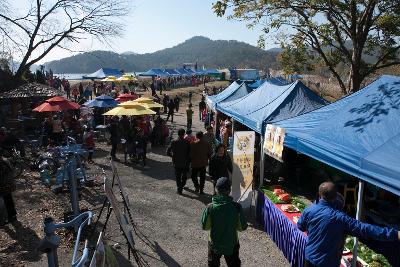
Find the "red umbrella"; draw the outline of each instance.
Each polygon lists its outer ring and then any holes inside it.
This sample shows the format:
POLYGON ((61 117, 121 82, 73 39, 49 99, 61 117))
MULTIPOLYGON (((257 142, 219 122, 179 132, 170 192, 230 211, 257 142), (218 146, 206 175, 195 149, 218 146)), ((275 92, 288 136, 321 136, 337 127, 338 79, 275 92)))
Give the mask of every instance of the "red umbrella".
POLYGON ((137 99, 138 97, 137 95, 133 94, 134 95, 130 94, 122 94, 117 97, 119 98, 116 98, 116 101, 120 102, 120 103, 128 101, 137 99))
POLYGON ((43 103, 34 109, 33 110, 33 111, 42 112, 57 112, 67 110, 75 109, 79 109, 80 105, 74 102, 69 101, 63 97, 57 96, 47 100, 43 103))

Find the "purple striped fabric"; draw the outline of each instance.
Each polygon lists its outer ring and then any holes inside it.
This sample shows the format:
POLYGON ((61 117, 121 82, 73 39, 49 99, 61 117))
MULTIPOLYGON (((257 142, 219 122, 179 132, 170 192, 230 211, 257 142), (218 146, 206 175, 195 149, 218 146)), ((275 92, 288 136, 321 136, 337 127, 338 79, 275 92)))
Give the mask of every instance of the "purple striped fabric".
POLYGON ((306 244, 306 237, 279 209, 260 191, 258 192, 256 212, 257 221, 262 225, 263 229, 275 243, 293 267, 303 267, 304 263, 304 252, 306 244))

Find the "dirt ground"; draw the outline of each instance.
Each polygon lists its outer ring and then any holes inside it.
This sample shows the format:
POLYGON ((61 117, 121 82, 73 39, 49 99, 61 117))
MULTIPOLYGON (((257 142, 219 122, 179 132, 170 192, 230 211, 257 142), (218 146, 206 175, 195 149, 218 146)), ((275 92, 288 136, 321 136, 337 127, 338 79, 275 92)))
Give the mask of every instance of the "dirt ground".
MULTIPOLYGON (((121 182, 129 197, 129 203, 136 229, 135 246, 141 259, 149 266, 207 266, 207 246, 208 232, 202 231, 199 222, 202 209, 211 201, 212 184, 206 181, 205 196, 195 195, 190 178, 182 195, 176 194, 176 185, 171 160, 165 153, 166 147, 154 147, 147 155, 147 167, 120 162, 116 163, 121 182)), ((0 228, 0 266, 47 266, 47 258, 35 250, 43 235, 43 228, 42 224, 44 217, 51 216, 58 222, 63 220, 63 212, 70 210, 68 193, 55 195, 47 188, 42 185, 37 174, 26 173, 24 177, 17 180, 18 188, 14 195, 17 205, 19 223, 0 228)), ((253 215, 254 211, 250 211, 247 216, 250 223, 248 230, 240 234, 240 238, 242 266, 289 266, 287 261, 270 238, 255 225, 253 215)), ((104 195, 101 183, 103 169, 110 177, 109 151, 110 147, 103 143, 97 143, 94 164, 90 166, 89 175, 96 180, 93 187, 83 189, 80 194, 80 207, 93 210, 97 216, 104 199, 104 195)), ((112 213, 106 229, 105 239, 109 245, 118 244, 114 250, 119 262, 119 266, 136 266, 135 262, 128 260, 127 248, 116 219, 112 213)), ((197 114, 202 87, 178 89, 167 92, 170 96, 180 95, 184 100, 179 111, 175 116, 173 124, 169 123, 171 129, 176 133, 176 129, 186 126, 186 116, 184 112, 187 105, 187 93, 192 90, 195 114, 197 114)), ((60 231, 61 245, 58 252, 61 266, 70 266, 72 255, 72 235, 65 231, 60 231)), ((205 130, 195 115, 193 120, 194 131, 205 130)), ((104 215, 100 221, 104 223, 104 215)), ((124 158, 120 153, 119 158, 124 158)), ((217 82, 217 86, 223 83, 217 82)))

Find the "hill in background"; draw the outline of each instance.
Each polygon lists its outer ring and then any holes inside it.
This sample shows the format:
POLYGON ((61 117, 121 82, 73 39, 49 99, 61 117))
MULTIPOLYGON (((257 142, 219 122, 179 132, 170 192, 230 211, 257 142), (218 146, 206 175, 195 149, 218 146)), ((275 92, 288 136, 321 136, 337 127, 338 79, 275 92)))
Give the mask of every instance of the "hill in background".
POLYGON ((212 40, 208 38, 198 36, 188 40, 171 48, 164 49, 153 53, 137 54, 129 52, 120 54, 108 51, 96 51, 79 54, 58 60, 45 63, 46 67, 52 69, 54 73, 91 73, 102 67, 122 69, 126 72, 139 71, 145 71, 151 68, 174 68, 181 67, 183 63, 190 62, 194 63, 197 61, 199 69, 204 65, 207 68, 224 68, 228 67, 264 69, 277 66, 276 56, 279 52, 273 49, 266 51, 243 42, 231 40, 212 40))

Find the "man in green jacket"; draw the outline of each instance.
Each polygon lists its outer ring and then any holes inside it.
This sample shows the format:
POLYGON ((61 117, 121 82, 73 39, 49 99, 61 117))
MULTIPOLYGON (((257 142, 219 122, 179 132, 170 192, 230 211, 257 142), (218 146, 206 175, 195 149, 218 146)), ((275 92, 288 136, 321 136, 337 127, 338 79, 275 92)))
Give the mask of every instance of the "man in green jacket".
POLYGON ((217 180, 216 187, 217 195, 212 198, 212 202, 203 211, 201 219, 202 229, 205 230, 210 230, 208 250, 208 266, 215 267, 220 266, 220 259, 223 254, 228 267, 236 267, 242 265, 239 256, 239 245, 238 232, 247 229, 247 222, 243 214, 242 208, 240 204, 233 201, 232 197, 229 196, 231 189, 231 183, 227 177, 222 177, 217 180))

